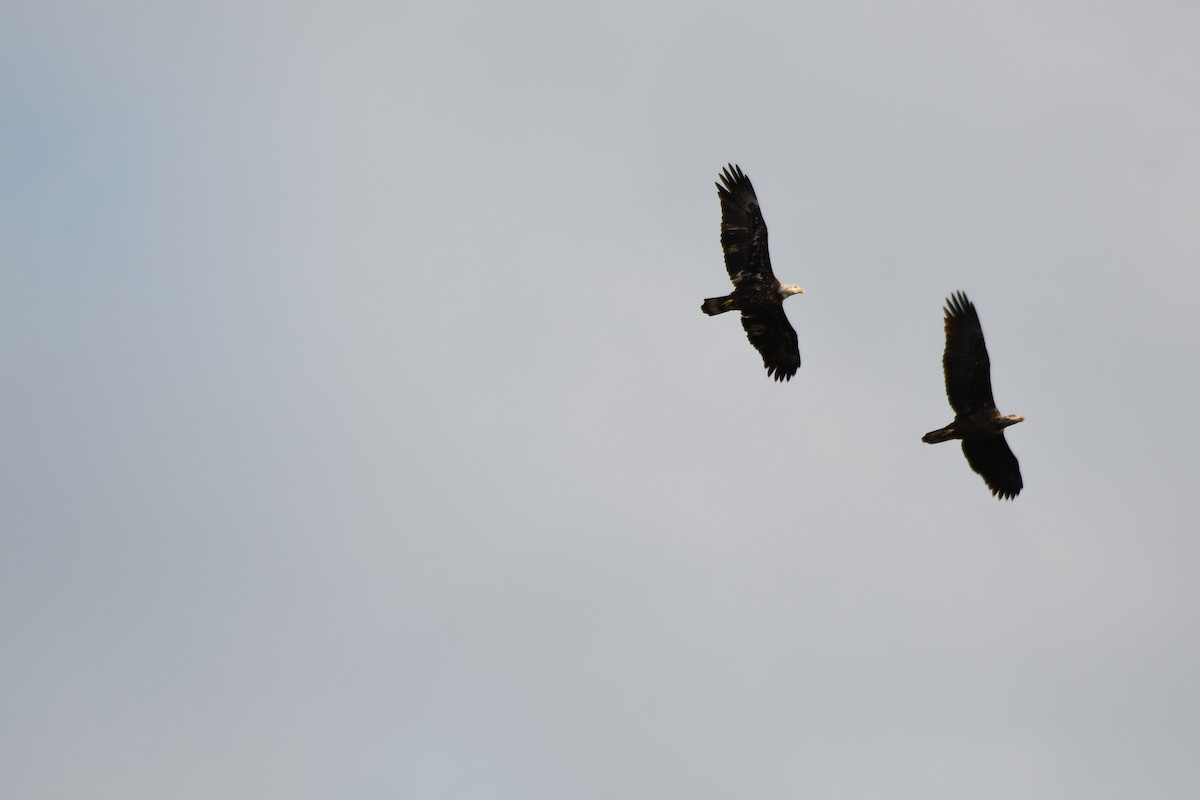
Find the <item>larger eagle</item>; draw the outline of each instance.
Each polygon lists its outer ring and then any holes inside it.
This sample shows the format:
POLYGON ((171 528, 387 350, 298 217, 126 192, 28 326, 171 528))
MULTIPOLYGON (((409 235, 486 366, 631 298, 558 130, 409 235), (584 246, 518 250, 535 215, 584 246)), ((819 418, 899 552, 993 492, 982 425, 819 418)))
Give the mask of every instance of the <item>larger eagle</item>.
POLYGON ((963 292, 957 292, 947 300, 944 316, 945 345, 943 363, 946 393, 956 416, 950 425, 923 435, 922 441, 932 444, 960 438, 963 452, 972 469, 981 475, 994 496, 1004 499, 1014 499, 1024 487, 1018 461, 1005 439, 1004 429, 1025 420, 1021 415, 1001 415, 994 402, 990 374, 990 361, 977 311, 963 292))
POLYGON ((730 164, 723 171, 717 189, 722 211, 721 240, 727 270, 735 289, 730 295, 703 300, 702 311, 711 316, 734 310, 740 311, 742 324, 749 340, 762 356, 768 375, 779 381, 790 380, 801 364, 797 335, 782 308, 784 298, 805 292, 800 286, 781 284, 774 275, 768 251, 767 228, 753 187, 749 179, 738 166, 730 164))

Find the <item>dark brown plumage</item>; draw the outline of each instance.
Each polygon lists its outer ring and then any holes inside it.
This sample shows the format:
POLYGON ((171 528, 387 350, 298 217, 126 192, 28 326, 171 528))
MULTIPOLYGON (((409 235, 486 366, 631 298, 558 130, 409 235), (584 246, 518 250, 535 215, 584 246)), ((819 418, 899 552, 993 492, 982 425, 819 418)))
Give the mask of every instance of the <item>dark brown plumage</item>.
POLYGON ((779 381, 790 380, 801 364, 797 335, 783 311, 782 302, 787 297, 805 291, 798 286, 781 284, 775 277, 771 266, 767 241, 767 228, 751 182, 738 166, 730 164, 720 176, 722 184, 716 184, 722 211, 721 240, 727 269, 735 290, 728 296, 705 299, 701 308, 706 314, 714 315, 733 310, 740 310, 743 327, 749 340, 762 356, 768 375, 779 381))
POLYGON ((1007 444, 1002 430, 1025 419, 1015 415, 1001 415, 995 406, 990 377, 990 362, 976 309, 963 292, 957 292, 947 300, 944 324, 946 339, 943 363, 947 396, 956 416, 950 425, 925 435, 922 440, 931 444, 957 439, 962 439, 962 449, 971 468, 982 476, 994 496, 1004 499, 1014 499, 1024 487, 1018 461, 1007 444))

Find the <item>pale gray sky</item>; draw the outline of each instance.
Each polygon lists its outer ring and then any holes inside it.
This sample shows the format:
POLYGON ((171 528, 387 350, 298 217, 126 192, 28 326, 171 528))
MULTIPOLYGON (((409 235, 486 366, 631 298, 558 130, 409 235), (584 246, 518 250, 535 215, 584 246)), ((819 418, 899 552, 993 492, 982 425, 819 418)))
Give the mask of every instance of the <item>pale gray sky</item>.
POLYGON ((39 798, 872 799, 1196 798, 1200 785, 1197 485, 1200 219, 1200 7, 1186 3, 759 3, 339 3, 8 3, 0 27, 0 465, 6 500, 0 504, 0 779, 5 797, 39 798), (808 290, 787 303, 805 362, 790 384, 770 382, 734 317, 705 318, 700 300, 726 291, 714 180, 730 160, 751 175, 765 211, 778 276, 808 290), (943 298, 961 288, 979 306, 1000 407, 1028 419, 1008 433, 1027 485, 1014 503, 996 502, 953 445, 925 446, 919 436, 951 420, 940 374, 943 298))

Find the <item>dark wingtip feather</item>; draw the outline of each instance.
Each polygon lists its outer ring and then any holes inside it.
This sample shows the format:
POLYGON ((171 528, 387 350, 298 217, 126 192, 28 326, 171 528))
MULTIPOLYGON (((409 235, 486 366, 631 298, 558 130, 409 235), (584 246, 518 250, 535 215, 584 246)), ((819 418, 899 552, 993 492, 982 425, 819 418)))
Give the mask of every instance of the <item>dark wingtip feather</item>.
POLYGON ((799 368, 798 362, 795 366, 788 365, 784 366, 767 364, 764 360, 764 365, 770 377, 779 382, 790 381, 797 372, 799 368))
POLYGON ((974 307, 967 297, 965 293, 960 290, 953 293, 947 300, 945 308, 945 316, 948 321, 962 316, 968 312, 968 310, 973 311, 974 307))
POLYGON ((721 182, 716 184, 719 194, 726 194, 731 195, 736 191, 739 184, 749 184, 749 180, 738 165, 730 163, 723 170, 720 176, 721 182))

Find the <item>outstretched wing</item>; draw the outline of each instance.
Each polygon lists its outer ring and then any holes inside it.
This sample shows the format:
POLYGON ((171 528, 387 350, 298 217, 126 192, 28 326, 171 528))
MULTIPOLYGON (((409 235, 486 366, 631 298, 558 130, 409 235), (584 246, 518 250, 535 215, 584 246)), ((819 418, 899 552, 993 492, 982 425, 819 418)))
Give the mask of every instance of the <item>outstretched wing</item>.
POLYGON ((946 389, 950 405, 958 415, 972 414, 983 409, 995 408, 990 378, 990 363, 979 319, 975 308, 963 292, 957 292, 947 300, 944 324, 946 340, 943 362, 946 389))
POLYGON ((962 450, 969 464, 974 471, 982 476, 993 495, 1005 499, 1015 498, 1023 487, 1018 460, 1009 447, 1003 433, 993 436, 962 441, 962 450))
POLYGON ((762 305, 742 310, 742 324, 752 345, 759 351, 769 375, 778 381, 790 380, 801 365, 797 334, 784 313, 781 302, 771 305, 762 305))
POLYGON ((721 241, 728 273, 736 286, 744 280, 774 284, 775 280, 769 258, 767 228, 753 187, 749 179, 738 166, 730 164, 723 171, 721 178, 722 184, 717 184, 722 213, 721 232, 721 241))

